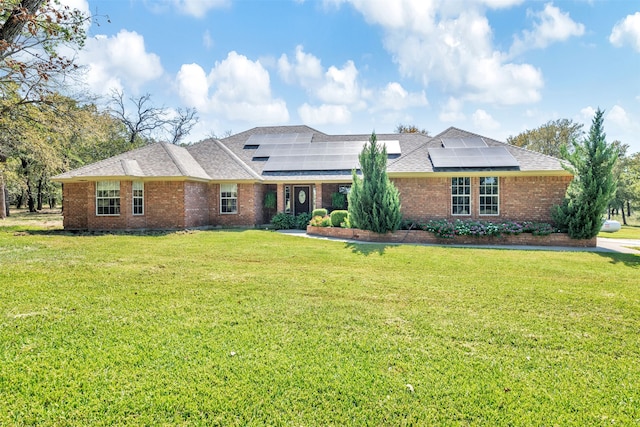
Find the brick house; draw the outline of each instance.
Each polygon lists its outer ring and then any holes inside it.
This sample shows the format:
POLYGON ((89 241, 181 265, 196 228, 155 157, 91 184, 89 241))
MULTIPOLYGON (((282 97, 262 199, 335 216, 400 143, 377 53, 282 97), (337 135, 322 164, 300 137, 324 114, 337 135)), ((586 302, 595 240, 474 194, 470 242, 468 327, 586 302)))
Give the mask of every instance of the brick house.
MULTIPOLYGON (((58 175, 53 180, 63 183, 64 226, 68 230, 173 229, 208 226, 254 226, 268 223, 275 212, 297 214, 321 207, 332 209, 336 200, 349 191, 352 179, 351 170, 358 167, 358 154, 370 135, 328 135, 306 126, 258 127, 223 139, 209 139, 185 147, 157 143, 58 175), (276 209, 263 208, 266 193, 275 194, 276 209)), ((454 128, 450 128, 433 137, 420 134, 378 134, 378 141, 386 145, 388 156, 388 175, 400 192, 403 217, 413 219, 476 219, 551 222, 551 206, 561 203, 572 176, 557 159, 454 128)))

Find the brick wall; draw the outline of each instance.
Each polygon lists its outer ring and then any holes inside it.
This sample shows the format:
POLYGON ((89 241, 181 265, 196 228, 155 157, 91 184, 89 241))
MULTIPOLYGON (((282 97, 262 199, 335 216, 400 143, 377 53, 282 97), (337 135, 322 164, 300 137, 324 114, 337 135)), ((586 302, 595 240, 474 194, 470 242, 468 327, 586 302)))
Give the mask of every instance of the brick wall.
POLYGON ((263 190, 255 188, 263 186, 260 184, 237 184, 238 196, 237 204, 238 208, 238 212, 234 214, 224 214, 220 213, 220 184, 209 184, 209 190, 210 209, 209 218, 209 224, 216 226, 253 226, 261 222, 262 210, 262 201, 261 194, 263 190))
POLYGON ((87 217, 88 207, 87 205, 90 191, 93 187, 89 185, 91 183, 65 183, 63 186, 63 225, 66 230, 82 230, 88 228, 87 217))
POLYGON ((551 222, 551 206, 561 204, 567 188, 572 178, 568 176, 560 176, 538 177, 500 177, 499 197, 500 205, 500 214, 496 216, 479 216, 479 177, 471 177, 471 216, 451 216, 451 178, 397 178, 392 180, 400 192, 403 217, 416 220, 428 219, 485 219, 490 221, 500 219, 518 221, 530 221, 551 222))
MULTIPOLYGON (((332 194, 339 192, 339 186, 351 186, 351 183, 340 183, 336 184, 332 183, 326 183, 322 185, 322 207, 328 209, 326 210, 331 211, 335 209, 332 205, 332 194)), ((347 209, 347 204, 345 199, 345 209, 347 209)))
MULTIPOLYGON (((71 230, 86 229, 101 230, 124 229, 175 229, 208 225, 219 226, 251 226, 264 223, 263 200, 267 186, 260 184, 238 184, 238 212, 234 214, 220 214, 220 184, 172 181, 146 182, 144 188, 144 215, 132 215, 132 181, 120 181, 121 214, 117 216, 96 216, 95 197, 95 183, 91 182, 63 184, 64 227, 71 230)), ((479 177, 471 177, 471 207, 472 215, 453 217, 451 213, 451 178, 397 178, 392 180, 400 192, 403 218, 416 220, 448 218, 529 221, 551 222, 551 206, 561 203, 572 177, 500 177, 500 216, 478 216, 479 177)), ((316 184, 317 197, 321 198, 323 208, 331 209, 331 193, 338 191, 338 184, 316 184)), ((278 206, 282 208, 283 193, 278 193, 278 206)), ((284 187, 279 185, 278 189, 282 191, 284 187)))
POLYGON ((185 210, 184 214, 186 227, 199 227, 209 225, 210 200, 209 193, 209 184, 198 182, 185 182, 184 187, 185 195, 184 200, 185 210))

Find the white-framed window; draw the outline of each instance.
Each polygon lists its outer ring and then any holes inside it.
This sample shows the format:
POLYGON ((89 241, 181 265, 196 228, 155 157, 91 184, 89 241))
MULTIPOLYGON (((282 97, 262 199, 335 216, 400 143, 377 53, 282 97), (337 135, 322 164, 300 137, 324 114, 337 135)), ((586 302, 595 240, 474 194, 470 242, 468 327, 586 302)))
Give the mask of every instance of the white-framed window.
POLYGON ((499 177, 480 177, 479 186, 479 215, 499 215, 499 177))
POLYGON ((132 201, 133 215, 144 215, 144 183, 141 181, 133 181, 132 186, 132 201))
POLYGON ((452 215, 470 215, 471 211, 470 201, 471 197, 471 190, 470 177, 454 177, 451 181, 451 199, 452 215))
POLYGON ((96 183, 96 215, 101 216, 109 216, 120 215, 120 181, 100 181, 96 183))
POLYGON ((285 213, 291 213, 291 189, 288 185, 284 187, 284 192, 285 192, 284 196, 285 206, 285 213))
POLYGON ((238 212, 237 205, 237 184, 220 184, 220 212, 224 214, 234 214, 238 212))

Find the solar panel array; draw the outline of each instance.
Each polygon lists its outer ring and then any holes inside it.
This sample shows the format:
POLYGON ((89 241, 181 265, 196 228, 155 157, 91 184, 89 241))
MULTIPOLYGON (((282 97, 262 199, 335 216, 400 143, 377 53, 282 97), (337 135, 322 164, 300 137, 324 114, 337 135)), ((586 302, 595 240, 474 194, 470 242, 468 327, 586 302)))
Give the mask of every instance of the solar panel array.
POLYGON ((466 137, 464 138, 441 138, 442 146, 446 148, 476 148, 487 147, 487 145, 483 138, 479 137, 466 137))
POLYGON ((428 150, 434 168, 506 168, 519 167, 519 163, 505 147, 479 147, 475 148, 431 148, 428 150))
MULTIPOLYGON (((359 163, 358 156, 367 141, 343 141, 311 142, 313 134, 265 134, 250 136, 245 144, 245 148, 256 148, 252 155, 253 160, 266 159, 263 172, 296 171, 329 171, 359 169, 359 163)), ((378 141, 386 147, 388 155, 401 155, 400 142, 396 141, 378 141)))
POLYGON ((254 134, 249 137, 245 143, 245 146, 259 146, 269 144, 280 144, 303 143, 310 143, 313 137, 313 133, 288 133, 284 134, 254 134))
POLYGON ((358 155, 325 154, 327 155, 294 155, 276 156, 269 158, 264 167, 262 172, 293 171, 314 171, 337 170, 350 170, 359 168, 358 155))

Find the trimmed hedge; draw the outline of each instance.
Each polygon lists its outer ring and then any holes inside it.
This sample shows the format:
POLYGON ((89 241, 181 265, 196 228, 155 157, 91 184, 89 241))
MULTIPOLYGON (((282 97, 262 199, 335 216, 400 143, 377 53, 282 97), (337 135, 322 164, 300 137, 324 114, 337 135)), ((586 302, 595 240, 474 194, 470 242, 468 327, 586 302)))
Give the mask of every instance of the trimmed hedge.
POLYGON ((345 220, 348 216, 348 211, 346 210, 335 210, 330 213, 331 220, 331 225, 334 227, 341 227, 345 220))

